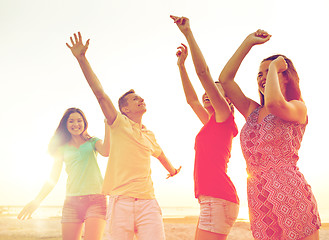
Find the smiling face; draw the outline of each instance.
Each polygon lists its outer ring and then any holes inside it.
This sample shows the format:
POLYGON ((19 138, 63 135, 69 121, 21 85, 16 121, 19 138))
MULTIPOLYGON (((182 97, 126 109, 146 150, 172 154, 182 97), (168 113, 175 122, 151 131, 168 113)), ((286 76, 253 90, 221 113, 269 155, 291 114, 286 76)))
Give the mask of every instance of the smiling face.
MULTIPOLYGON (((258 89, 261 94, 264 95, 266 83, 267 76, 270 64, 273 61, 269 60, 267 61, 263 61, 260 65, 258 75, 257 77, 258 89)), ((285 96, 285 86, 287 81, 286 80, 282 73, 278 73, 279 83, 282 94, 285 96)))
POLYGON ((125 97, 126 99, 127 104, 124 108, 123 106, 123 110, 126 114, 128 113, 133 114, 138 113, 142 113, 142 114, 146 112, 146 105, 143 98, 142 98, 138 95, 135 93, 130 93, 125 97))
POLYGON ((83 118, 78 112, 74 112, 73 114, 72 112, 67 120, 67 124, 66 125, 67 129, 72 136, 79 136, 84 132, 85 128, 85 124, 83 118))
MULTIPOLYGON (((208 110, 209 113, 209 111, 212 112, 213 110, 213 108, 209 98, 207 94, 208 93, 204 93, 202 97, 203 106, 208 110)), ((219 82, 215 82, 216 85, 219 91, 225 98, 228 103, 229 104, 230 104, 230 100, 226 97, 224 90, 219 82)))
POLYGON ((272 61, 265 61, 260 64, 257 80, 259 92, 263 94, 264 96, 265 87, 266 83, 266 79, 268 71, 269 66, 271 62, 272 61))

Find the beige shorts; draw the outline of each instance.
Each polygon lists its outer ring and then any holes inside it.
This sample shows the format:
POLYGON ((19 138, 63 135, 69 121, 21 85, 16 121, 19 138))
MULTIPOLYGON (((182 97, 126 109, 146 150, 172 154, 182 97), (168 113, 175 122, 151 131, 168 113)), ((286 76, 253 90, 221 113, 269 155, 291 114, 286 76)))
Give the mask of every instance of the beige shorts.
POLYGON ((234 203, 223 199, 215 198, 207 196, 199 196, 200 209, 200 213, 199 222, 198 228, 202 230, 209 231, 215 233, 228 235, 237 218, 239 210, 239 204, 234 203))
POLYGON ((105 233, 105 239, 112 240, 133 240, 135 234, 139 240, 164 240, 165 236, 161 210, 156 199, 140 199, 123 196, 115 196, 110 198, 107 217, 107 225, 105 233))

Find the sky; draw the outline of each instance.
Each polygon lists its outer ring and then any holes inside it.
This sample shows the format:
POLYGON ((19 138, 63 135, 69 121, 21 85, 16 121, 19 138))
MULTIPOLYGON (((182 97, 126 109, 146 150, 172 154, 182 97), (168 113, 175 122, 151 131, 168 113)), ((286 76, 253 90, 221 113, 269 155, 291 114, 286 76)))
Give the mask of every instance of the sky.
MULTIPOLYGON (((181 172, 173 178, 166 180, 166 171, 156 159, 152 159, 152 175, 156 196, 161 206, 197 206, 193 191, 194 140, 202 125, 186 103, 178 71, 176 53, 178 45, 187 42, 169 16, 170 14, 189 17, 192 30, 209 66, 212 77, 216 80, 225 64, 247 35, 259 29, 264 29, 272 35, 271 40, 263 45, 254 47, 241 65, 236 80, 247 96, 258 101, 256 78, 260 61, 273 54, 281 53, 292 59, 299 75, 302 94, 308 109, 309 122, 302 144, 298 166, 311 186, 318 203, 321 217, 329 222, 329 193, 328 189, 329 175, 328 139, 329 131, 327 127, 328 112, 326 108, 329 81, 327 72, 329 51, 328 42, 329 4, 328 0, 278 0, 274 1, 260 0, 201 0, 139 0, 101 1, 73 0, 69 1, 31 0, 0 0, 0 104, 0 123, 2 154, 0 161, 0 205, 24 205, 34 198, 49 175, 53 160, 47 152, 47 146, 65 110, 70 107, 82 108, 89 122, 89 134, 100 138, 104 136, 104 116, 83 75, 77 62, 65 44, 73 33, 80 31, 84 41, 90 38, 90 45, 86 55, 105 90, 114 103, 126 90, 133 89, 146 100, 147 111, 143 118, 144 125, 155 133, 158 142, 174 166, 182 166, 181 172)), ((232 154, 229 165, 228 173, 236 187, 241 201, 241 217, 246 217, 246 167, 237 136, 233 141, 232 154)), ((59 183, 44 201, 43 205, 62 205, 65 195, 66 174, 63 168, 59 183)), ((185 64, 191 80, 200 98, 204 91, 195 73, 190 54, 185 64)), ((103 174, 106 169, 107 159, 100 156, 98 161, 103 174)), ((240 131, 244 123, 243 117, 236 111, 236 121, 240 131)))

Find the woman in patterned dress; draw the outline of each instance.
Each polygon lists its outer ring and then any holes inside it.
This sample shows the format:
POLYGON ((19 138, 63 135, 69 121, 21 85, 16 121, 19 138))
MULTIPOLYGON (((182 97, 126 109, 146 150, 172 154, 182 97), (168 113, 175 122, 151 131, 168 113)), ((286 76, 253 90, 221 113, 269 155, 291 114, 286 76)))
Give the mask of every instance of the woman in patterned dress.
POLYGON ((240 113, 245 117, 246 123, 241 131, 240 138, 242 150, 246 161, 248 177, 247 181, 249 214, 252 232, 255 239, 319 239, 319 229, 321 224, 316 201, 313 195, 311 188, 298 168, 296 164, 299 158, 298 153, 306 126, 308 122, 307 109, 300 92, 298 75, 291 61, 283 55, 274 55, 261 62, 257 79, 261 105, 245 96, 234 80, 236 73, 244 58, 253 46, 267 42, 272 36, 261 29, 247 36, 247 37, 228 62, 221 73, 219 79, 226 93, 240 113))

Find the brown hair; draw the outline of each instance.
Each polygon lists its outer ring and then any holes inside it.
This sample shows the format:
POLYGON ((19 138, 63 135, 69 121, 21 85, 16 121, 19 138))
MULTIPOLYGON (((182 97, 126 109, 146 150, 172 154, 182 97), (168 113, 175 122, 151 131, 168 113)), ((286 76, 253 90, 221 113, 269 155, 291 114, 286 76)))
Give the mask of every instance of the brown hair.
POLYGON ((55 155, 59 147, 60 147, 64 145, 71 140, 71 135, 67 128, 67 121, 69 117, 72 113, 79 113, 81 116, 84 122, 85 128, 84 126, 84 130, 80 135, 83 139, 88 140, 92 137, 87 133, 88 123, 86 118, 84 114, 81 109, 75 108, 70 108, 65 111, 65 112, 62 118, 61 119, 59 124, 55 132, 50 141, 48 146, 48 150, 51 155, 55 155))
POLYGON ((128 91, 121 96, 118 101, 119 109, 122 114, 126 115, 122 110, 123 107, 127 106, 127 101, 126 96, 132 93, 134 93, 136 92, 132 89, 128 91))
MULTIPOLYGON (((291 60, 285 56, 281 54, 277 54, 269 57, 263 60, 262 63, 266 61, 272 61, 276 59, 281 56, 283 57, 286 62, 288 66, 287 70, 285 70, 282 74, 287 81, 285 85, 286 93, 285 91, 285 96, 284 96, 287 101, 296 100, 302 100, 301 93, 299 85, 299 78, 296 70, 291 60)), ((264 96, 259 90, 261 105, 264 105, 264 96)))

